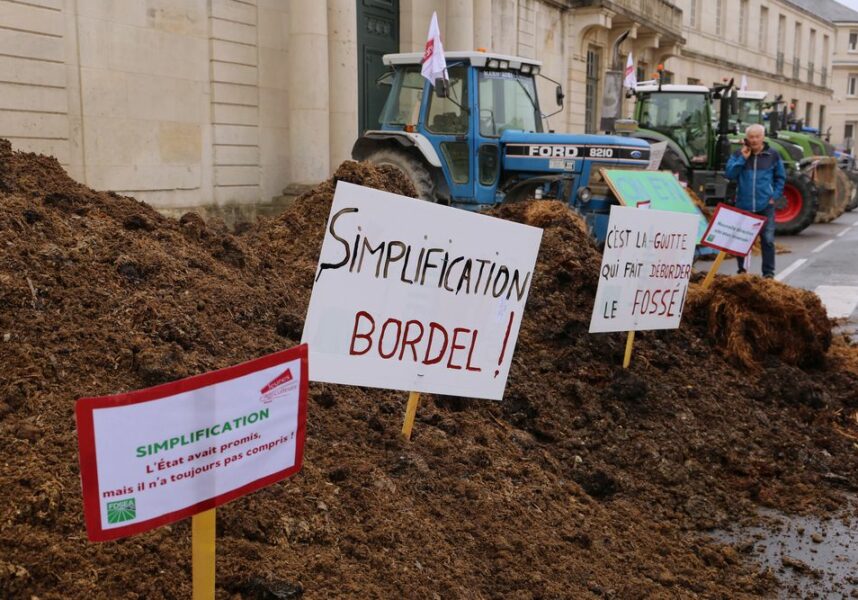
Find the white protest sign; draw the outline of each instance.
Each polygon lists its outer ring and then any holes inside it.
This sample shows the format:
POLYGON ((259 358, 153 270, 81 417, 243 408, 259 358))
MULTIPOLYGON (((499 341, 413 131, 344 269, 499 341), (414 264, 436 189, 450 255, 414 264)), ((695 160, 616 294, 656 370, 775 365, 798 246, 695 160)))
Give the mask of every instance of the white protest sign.
POLYGON ((657 171, 666 152, 667 146, 667 142, 650 143, 650 161, 646 169, 652 171, 657 171))
POLYGON ((91 541, 104 541, 135 534, 208 510, 296 473, 301 468, 305 430, 308 381, 306 346, 301 346, 232 367, 138 391, 112 396, 79 399, 76 405, 82 483, 87 531, 91 541))
POLYGON ((680 321, 693 261, 698 222, 698 215, 654 210, 642 210, 614 205, 611 210, 597 293, 589 331, 593 333, 678 328, 680 321))
POLYGON ((310 378, 314 381, 501 400, 533 274, 542 233, 541 229, 338 181, 321 253, 302 338, 310 347, 310 378))
POLYGON ((703 236, 701 244, 738 256, 748 255, 756 239, 761 232, 766 222, 766 217, 720 203, 717 207, 708 227, 703 236))

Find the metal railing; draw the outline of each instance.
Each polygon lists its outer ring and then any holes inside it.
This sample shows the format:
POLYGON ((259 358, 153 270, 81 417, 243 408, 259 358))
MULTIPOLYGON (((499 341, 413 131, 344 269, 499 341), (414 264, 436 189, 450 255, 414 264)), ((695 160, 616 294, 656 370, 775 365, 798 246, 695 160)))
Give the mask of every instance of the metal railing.
POLYGON ((814 64, 813 62, 809 62, 807 68, 807 82, 811 84, 815 83, 814 82, 814 74, 815 76, 814 70, 815 72, 814 64))
POLYGON ((823 87, 827 87, 827 70, 824 66, 820 71, 820 85, 823 87))

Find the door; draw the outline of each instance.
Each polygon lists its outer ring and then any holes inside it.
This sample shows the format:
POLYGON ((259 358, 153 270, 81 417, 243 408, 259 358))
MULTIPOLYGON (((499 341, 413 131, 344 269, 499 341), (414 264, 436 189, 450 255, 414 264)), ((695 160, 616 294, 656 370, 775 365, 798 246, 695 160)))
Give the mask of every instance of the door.
POLYGON ((384 54, 397 53, 399 49, 399 0, 357 0, 358 85, 359 119, 359 130, 361 134, 367 129, 379 129, 379 118, 390 87, 376 85, 376 80, 386 69, 381 61, 384 54))

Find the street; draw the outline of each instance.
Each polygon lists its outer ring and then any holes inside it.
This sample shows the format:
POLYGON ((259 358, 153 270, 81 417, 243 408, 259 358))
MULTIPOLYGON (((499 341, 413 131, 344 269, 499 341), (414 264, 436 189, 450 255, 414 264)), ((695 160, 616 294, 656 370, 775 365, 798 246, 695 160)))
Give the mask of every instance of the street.
MULTIPOLYGON (((858 212, 854 211, 843 215, 831 223, 813 225, 799 235, 778 237, 777 244, 788 249, 790 253, 778 254, 776 258, 776 279, 793 286, 800 287, 813 291, 819 295, 831 318, 842 320, 838 328, 858 342, 858 262, 856 255, 858 244, 858 212)), ((749 272, 760 274, 761 258, 754 255, 749 272)), ((728 262, 721 269, 722 274, 735 272, 735 263, 728 262)))

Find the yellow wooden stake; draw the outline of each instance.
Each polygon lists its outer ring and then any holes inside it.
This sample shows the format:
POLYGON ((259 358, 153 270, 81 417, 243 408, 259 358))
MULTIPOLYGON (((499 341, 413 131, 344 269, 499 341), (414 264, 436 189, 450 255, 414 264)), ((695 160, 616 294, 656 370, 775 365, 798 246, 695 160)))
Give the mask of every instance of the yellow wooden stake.
POLYGON ((711 284, 720 267, 726 256, 726 254, 724 251, 720 251, 717 256, 710 270, 704 280, 702 284, 702 289, 708 288, 711 284))
POLYGON ((215 566, 216 550, 215 546, 216 514, 216 508, 192 516, 192 572, 193 600, 215 600, 215 566))
POLYGON ((406 440, 410 440, 413 426, 416 415, 416 411, 419 403, 420 393, 412 391, 410 392, 406 410, 405 419, 403 424, 402 433, 406 440))
POLYGON ((635 334, 635 330, 630 330, 628 334, 624 357, 623 364, 623 368, 628 368, 630 364, 635 334))

